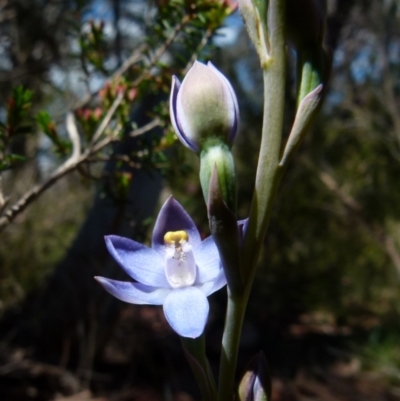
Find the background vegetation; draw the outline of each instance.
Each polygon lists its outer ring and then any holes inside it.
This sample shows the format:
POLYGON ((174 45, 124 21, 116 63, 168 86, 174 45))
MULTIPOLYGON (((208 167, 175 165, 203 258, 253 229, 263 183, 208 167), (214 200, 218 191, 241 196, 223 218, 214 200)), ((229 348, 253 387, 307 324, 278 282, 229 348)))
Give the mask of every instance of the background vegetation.
MULTIPOLYGON (((102 138, 116 137, 30 201, 25 210, 5 222, 0 235, 0 398, 7 400, 103 399, 124 400, 189 400, 198 395, 177 340, 157 308, 128 305, 110 298, 91 278, 96 274, 117 278, 121 274, 108 257, 101 237, 112 232, 147 241, 161 199, 171 193, 189 210, 204 234, 208 235, 206 213, 197 176, 198 160, 175 140, 169 125, 167 102, 171 74, 182 75, 196 57, 204 61, 210 59, 229 77, 239 97, 242 125, 234 147, 239 173, 239 213, 246 218, 252 191, 261 124, 262 96, 257 60, 236 11, 226 19, 235 3, 200 0, 151 1, 111 0, 107 1, 5 0, 0 2, 0 65, 1 175, 0 220, 29 190, 43 184, 73 152, 74 144, 64 122, 68 110, 74 113, 81 140, 82 155, 90 147, 96 130, 117 98, 120 104, 102 138), (223 21, 224 29, 214 33, 223 21)), ((333 69, 328 96, 319 117, 283 179, 248 312, 242 340, 241 367, 262 347, 268 357, 274 377, 274 400, 392 400, 400 398, 400 86, 400 3, 396 0, 330 0, 326 44, 332 49, 333 69)), ((212 296, 212 313, 207 330, 210 359, 217 361, 224 311, 223 293, 212 296)), ((293 76, 288 73, 286 133, 290 125, 294 105, 293 76)), ((289 62, 293 63, 295 55, 289 52, 289 62)))

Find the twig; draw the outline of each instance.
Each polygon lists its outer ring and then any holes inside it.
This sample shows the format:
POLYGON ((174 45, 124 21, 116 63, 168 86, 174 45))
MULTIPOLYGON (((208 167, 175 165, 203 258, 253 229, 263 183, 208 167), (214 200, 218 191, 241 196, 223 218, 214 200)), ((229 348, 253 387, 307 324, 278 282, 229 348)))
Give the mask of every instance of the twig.
POLYGON ((324 171, 319 172, 319 177, 326 187, 338 197, 347 208, 355 212, 360 213, 362 209, 361 205, 354 198, 343 191, 339 186, 337 182, 331 175, 324 171))
MULTIPOLYGON (((129 58, 123 63, 121 67, 114 72, 109 79, 107 79, 105 84, 109 83, 118 78, 122 76, 131 66, 140 61, 143 57, 143 53, 147 46, 147 45, 143 44, 133 52, 129 58)), ((83 107, 88 104, 93 97, 99 92, 97 91, 87 95, 81 100, 73 106, 73 109, 76 110, 83 107)))
POLYGON ((136 137, 141 135, 146 132, 147 132, 152 129, 162 125, 162 123, 160 119, 159 118, 155 118, 154 120, 148 123, 142 127, 134 130, 128 135, 131 137, 136 137))
POLYGON ((92 145, 96 143, 110 122, 114 114, 121 103, 124 97, 124 93, 119 93, 117 97, 115 99, 109 110, 96 131, 93 136, 90 145, 92 145))
MULTIPOLYGON (((117 138, 117 134, 121 127, 118 125, 113 131, 112 135, 107 136, 101 141, 89 148, 83 153, 80 156, 77 160, 71 161, 69 159, 57 169, 45 180, 42 183, 38 184, 29 190, 13 205, 6 210, 0 220, 0 232, 22 212, 26 209, 28 205, 41 195, 45 190, 49 188, 61 178, 76 169, 87 161, 92 155, 101 150, 117 138)), ((150 122, 132 133, 139 133, 136 135, 141 135, 149 131, 159 124, 155 124, 155 122, 150 122)))
POLYGON ((81 148, 80 137, 76 124, 74 114, 70 112, 67 113, 66 122, 66 126, 68 134, 72 144, 72 153, 70 157, 67 162, 72 163, 78 159, 81 153, 81 148))
POLYGON ((4 197, 3 192, 3 182, 2 175, 0 172, 0 212, 7 206, 9 199, 4 197))
MULTIPOLYGON (((117 139, 121 128, 119 124, 114 128, 112 134, 100 139, 123 99, 123 94, 119 94, 112 105, 96 131, 86 151, 82 153, 75 137, 77 132, 74 121, 69 120, 70 125, 68 130, 71 140, 74 138, 73 145, 73 152, 70 158, 55 170, 49 177, 26 192, 22 197, 6 210, 0 218, 0 232, 33 202, 37 198, 47 189, 64 176, 74 170, 87 161, 92 156, 117 139)), ((156 51, 150 59, 147 69, 149 71, 168 48, 185 25, 190 21, 192 17, 185 15, 180 22, 176 25, 171 34, 161 46, 156 51)), ((111 77, 107 82, 109 82, 121 76, 135 63, 139 61, 144 57, 143 53, 146 46, 143 45, 133 53, 115 73, 111 77)), ((131 132, 129 136, 139 136, 161 124, 160 119, 155 120, 138 129, 131 132)), ((96 92, 82 99, 74 108, 75 110, 84 106, 94 97, 96 92)), ((143 74, 132 83, 135 87, 145 79, 147 75, 143 74)))
MULTIPOLYGON (((175 27, 170 36, 166 40, 155 52, 151 58, 147 67, 148 70, 155 65, 155 64, 168 48, 182 29, 190 20, 191 16, 185 15, 180 22, 175 27)), ((147 44, 142 44, 139 48, 135 50, 132 54, 112 75, 107 81, 106 79, 106 84, 111 82, 124 75, 128 71, 131 66, 140 61, 144 59, 144 53, 148 46, 147 44)), ((99 92, 97 91, 87 95, 72 108, 75 110, 81 108, 89 103, 92 98, 99 92)), ((145 77, 142 75, 133 82, 133 86, 137 86, 145 77)))
MULTIPOLYGON (((182 18, 181 22, 176 25, 171 34, 159 49, 156 50, 154 54, 150 59, 149 63, 147 66, 148 72, 153 67, 154 67, 156 63, 168 48, 172 44, 176 37, 187 23, 191 20, 192 16, 186 15, 182 18)), ((142 82, 145 77, 144 73, 143 75, 138 78, 133 82, 133 86, 138 86, 142 82)))
POLYGON ((4 206, 5 202, 3 194, 2 177, 1 172, 0 175, 0 211, 4 206))

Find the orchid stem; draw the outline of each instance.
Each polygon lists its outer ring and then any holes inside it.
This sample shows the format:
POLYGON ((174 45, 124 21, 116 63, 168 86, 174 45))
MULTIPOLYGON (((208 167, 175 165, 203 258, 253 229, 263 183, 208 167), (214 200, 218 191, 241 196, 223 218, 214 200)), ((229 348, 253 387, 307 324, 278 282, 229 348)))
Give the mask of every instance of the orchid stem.
POLYGON ((232 295, 228 288, 228 301, 225 325, 222 343, 222 349, 220 367, 218 401, 231 401, 234 393, 234 383, 239 343, 244 316, 258 260, 271 214, 273 202, 284 170, 279 165, 281 154, 281 141, 283 121, 285 90, 286 65, 285 30, 285 0, 269 0, 268 5, 268 26, 270 49, 267 62, 261 61, 263 69, 264 89, 264 111, 262 135, 256 178, 248 225, 241 252, 240 262, 241 272, 245 285, 245 290, 239 294, 232 295))
POLYGON ((218 401, 224 401, 231 400, 232 398, 237 360, 242 325, 246 308, 247 302, 246 294, 232 295, 228 288, 228 300, 226 317, 223 337, 222 342, 222 347, 220 363, 220 371, 218 387, 218 401))
POLYGON ((207 358, 205 354, 205 338, 204 333, 201 336, 193 339, 191 338, 181 337, 181 341, 186 357, 201 391, 202 400, 217 401, 217 393, 215 381, 207 358))
POLYGON ((262 134, 255 184, 250 212, 249 221, 243 244, 241 261, 242 273, 246 287, 251 287, 259 255, 264 239, 271 214, 274 200, 284 169, 279 166, 281 154, 281 142, 283 122, 285 93, 286 63, 285 32, 284 20, 285 14, 285 0, 269 0, 269 29, 271 49, 268 62, 264 67, 263 73, 264 89, 264 110, 262 134))

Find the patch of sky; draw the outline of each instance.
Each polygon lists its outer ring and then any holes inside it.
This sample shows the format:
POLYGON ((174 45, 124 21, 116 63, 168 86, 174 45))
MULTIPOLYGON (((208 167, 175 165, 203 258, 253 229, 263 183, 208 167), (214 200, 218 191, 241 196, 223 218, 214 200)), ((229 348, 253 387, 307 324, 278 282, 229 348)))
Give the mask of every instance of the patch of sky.
POLYGON ((49 138, 43 134, 40 138, 39 146, 37 152, 37 161, 39 170, 44 176, 48 176, 55 167, 56 165, 56 160, 52 153, 52 149, 53 145, 49 138))
POLYGON ((118 60, 116 56, 114 55, 113 55, 109 57, 104 61, 104 66, 106 70, 115 70, 118 66, 118 60))
POLYGON ((388 47, 388 56, 390 63, 394 64, 395 65, 399 65, 400 63, 400 41, 398 40, 394 40, 396 41, 391 42, 388 47))
POLYGON ((81 49, 80 47, 79 40, 73 38, 69 40, 68 44, 70 53, 75 55, 80 53, 81 49))
POLYGON ((98 20, 111 21, 113 18, 113 11, 110 4, 109 0, 94 0, 87 6, 83 13, 82 17, 83 21, 88 21, 93 19, 98 20))
POLYGON ((263 91, 260 91, 258 88, 260 81, 259 71, 256 72, 254 69, 254 65, 246 58, 242 58, 237 60, 234 64, 234 70, 237 77, 237 81, 241 87, 244 92, 248 94, 247 96, 243 97, 243 99, 239 99, 239 103, 245 100, 252 109, 254 113, 258 114, 262 112, 263 96, 263 91))
POLYGON ((129 13, 138 15, 142 15, 146 13, 151 12, 152 16, 156 13, 157 9, 156 7, 150 7, 148 2, 141 0, 139 0, 134 1, 128 2, 124 5, 124 7, 129 13))
POLYGON ((52 65, 49 70, 48 74, 50 80, 57 89, 62 90, 66 90, 67 88, 67 74, 65 70, 59 66, 57 65, 52 65))
POLYGON ((135 24, 130 20, 126 18, 121 18, 118 22, 118 27, 122 35, 138 37, 144 35, 145 32, 143 30, 139 25, 140 24, 135 24))
POLYGON ((336 91, 331 90, 327 93, 325 101, 323 104, 323 111, 326 113, 331 113, 333 109, 339 105, 345 100, 345 96, 343 92, 342 91, 334 90, 336 91))
POLYGON ((255 82, 253 78, 254 78, 247 61, 244 59, 240 60, 238 60, 235 64, 235 71, 239 79, 240 84, 243 90, 248 93, 252 93, 255 89, 255 82))
POLYGON ((213 44, 219 47, 231 46, 235 44, 238 38, 240 32, 243 26, 243 21, 239 13, 236 12, 226 18, 222 27, 218 29, 216 33, 213 38, 213 44))
POLYGON ((334 53, 332 62, 334 68, 342 66, 345 63, 346 59, 346 54, 344 49, 342 46, 338 46, 334 53))
MULTIPOLYGON (((70 64, 67 69, 54 65, 49 69, 49 78, 53 85, 62 91, 72 93, 74 98, 79 99, 85 96, 88 91, 95 92, 99 90, 104 84, 105 80, 103 75, 99 73, 92 73, 89 80, 85 82, 86 77, 79 67, 77 68, 70 64)), ((104 21, 104 27, 103 31, 105 38, 112 41, 115 37, 114 16, 113 10, 111 4, 108 0, 94 0, 84 9, 82 20, 82 32, 89 32, 89 20, 104 21)), ((122 17, 119 22, 119 28, 124 35, 129 36, 137 36, 144 33, 141 32, 138 24, 134 24, 123 16, 128 9, 131 14, 142 12, 149 9, 145 2, 136 0, 135 1, 121 4, 123 8, 122 17)), ((58 162, 51 151, 53 144, 45 135, 41 135, 39 145, 39 154, 38 161, 41 172, 45 175, 49 174, 55 167, 58 162)), ((47 109, 50 114, 57 122, 57 128, 61 136, 66 136, 65 123, 64 119, 65 113, 65 108, 70 105, 53 103, 48 105, 47 109)), ((79 41, 72 39, 69 43, 69 47, 72 53, 76 54, 80 53, 79 41)), ((110 56, 105 62, 105 67, 111 70, 115 68, 117 64, 117 60, 115 56, 110 56)), ((0 69, 7 61, 5 57, 0 57, 0 69)), ((6 51, 0 40, 0 56, 2 48, 4 53, 6 51)))
POLYGON ((369 80, 377 82, 381 78, 382 72, 382 67, 376 47, 369 44, 365 44, 356 54, 353 60, 350 65, 350 69, 352 76, 356 83, 362 84, 369 80))
MULTIPOLYGON (((96 19, 92 19, 97 22, 98 22, 102 21, 104 24, 103 29, 103 33, 106 39, 110 39, 111 40, 115 38, 115 30, 113 25, 113 21, 107 20, 103 20, 98 18, 96 19)), ((86 34, 91 32, 91 29, 90 20, 87 20, 82 23, 81 30, 81 32, 86 34)), ((78 45, 78 50, 79 48, 79 44, 77 41, 78 45)))
POLYGON ((0 107, 0 121, 4 122, 6 119, 7 115, 6 108, 4 107, 0 107))
MULTIPOLYGON (((99 21, 100 20, 104 22, 104 26, 103 33, 107 39, 114 39, 116 34, 114 24, 114 10, 109 1, 103 0, 94 0, 87 8, 83 14, 83 23, 84 22, 82 29, 87 30, 89 26, 88 23, 91 20, 99 21)), ((143 16, 144 13, 151 13, 151 9, 146 2, 136 0, 133 2, 121 2, 121 16, 118 22, 118 27, 121 33, 125 36, 131 36, 136 37, 143 36, 144 32, 140 24, 134 22, 129 18, 125 18, 124 15, 139 15, 143 16)))
POLYGON ((6 71, 13 69, 13 65, 9 57, 9 54, 8 49, 10 45, 10 40, 8 36, 4 36, 0 38, 0 69, 6 71))

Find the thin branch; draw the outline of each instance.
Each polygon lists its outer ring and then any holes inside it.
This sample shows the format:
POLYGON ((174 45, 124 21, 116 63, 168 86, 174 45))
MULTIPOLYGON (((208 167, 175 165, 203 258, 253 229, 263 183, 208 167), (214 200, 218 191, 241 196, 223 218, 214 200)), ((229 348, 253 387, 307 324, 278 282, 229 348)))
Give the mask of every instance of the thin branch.
MULTIPOLYGON (((90 160, 90 157, 94 155, 112 142, 118 139, 118 135, 122 128, 119 123, 113 130, 111 134, 101 139, 101 137, 112 119, 118 107, 124 98, 122 92, 114 101, 95 133, 87 149, 82 154, 77 138, 79 135, 74 121, 71 117, 67 117, 67 130, 73 144, 73 150, 72 155, 47 178, 43 182, 36 185, 25 193, 22 197, 6 210, 0 218, 0 232, 32 203, 36 199, 47 189, 57 182, 61 178, 79 167, 90 160)), ((165 41, 154 53, 151 57, 147 66, 147 72, 151 69, 173 42, 186 24, 190 21, 192 17, 185 15, 180 22, 175 27, 168 38, 165 41)), ((134 64, 144 58, 144 52, 147 46, 143 45, 135 51, 111 77, 106 82, 110 82, 121 76, 134 64)), ((157 126, 161 125, 161 120, 157 118, 156 119, 142 127, 132 131, 129 135, 132 137, 141 135, 149 131, 157 126)), ((88 95, 75 105, 74 110, 78 109, 86 105, 98 92, 96 92, 88 95)), ((135 87, 142 82, 149 75, 144 73, 132 82, 135 87)), ((207 38, 211 33, 206 33, 207 38)))
POLYGON ((322 171, 318 174, 320 179, 328 189, 336 195, 346 207, 356 213, 360 213, 363 207, 350 195, 344 192, 339 186, 337 182, 331 175, 324 171, 322 171))
POLYGON ((91 141, 90 145, 92 145, 96 143, 103 133, 113 117, 117 109, 121 103, 124 97, 124 93, 123 92, 118 94, 103 120, 94 134, 91 141))
MULTIPOLYGON (((173 42, 176 37, 187 23, 191 20, 191 16, 185 15, 179 23, 175 27, 171 34, 159 48, 155 51, 148 64, 147 70, 150 70, 156 63, 173 42)), ((142 44, 139 48, 135 50, 132 54, 112 75, 106 82, 105 84, 110 83, 115 80, 124 75, 132 66, 145 58, 144 53, 148 48, 148 44, 142 44)), ((87 95, 72 108, 75 110, 81 108, 89 103, 98 92, 99 91, 87 95)), ((144 74, 133 82, 133 85, 136 86, 145 78, 144 74)))
MULTIPOLYGON (((108 136, 101 141, 86 150, 77 160, 73 161, 68 160, 57 169, 45 180, 43 182, 36 185, 25 193, 17 202, 6 210, 0 220, 0 232, 22 212, 47 189, 57 182, 61 178, 73 171, 83 164, 93 155, 117 139, 118 135, 117 135, 121 128, 119 124, 113 131, 112 135, 108 136)), ((149 131, 160 124, 158 120, 157 123, 151 122, 140 128, 132 132, 131 134, 141 135, 149 131)))
POLYGON ((72 144, 72 153, 69 159, 68 160, 69 163, 72 163, 78 159, 81 153, 81 148, 80 137, 76 124, 75 118, 73 113, 69 112, 67 113, 66 122, 66 126, 69 137, 72 144))
POLYGON ((162 123, 160 119, 159 118, 155 118, 154 120, 148 123, 142 127, 140 128, 138 128, 130 132, 129 135, 131 137, 136 137, 141 135, 146 132, 147 132, 152 129, 162 125, 162 123))
POLYGON ((4 197, 3 190, 3 178, 1 172, 0 175, 0 212, 6 207, 9 200, 9 199, 4 197))
MULTIPOLYGON (((121 67, 116 70, 111 76, 110 78, 106 80, 105 85, 115 80, 125 74, 128 69, 133 65, 138 62, 144 57, 143 53, 147 46, 144 44, 135 50, 127 60, 123 63, 121 67)), ((83 107, 87 105, 99 91, 87 94, 86 96, 73 106, 73 109, 76 110, 83 107)))
POLYGON ((176 37, 188 22, 192 19, 192 15, 184 15, 182 19, 175 27, 168 38, 166 40, 154 54, 152 58, 151 56, 150 62, 150 66, 152 67, 174 41, 176 37))

